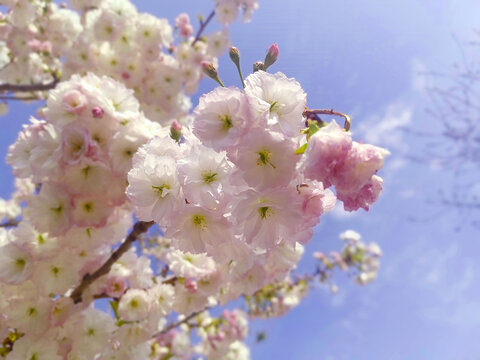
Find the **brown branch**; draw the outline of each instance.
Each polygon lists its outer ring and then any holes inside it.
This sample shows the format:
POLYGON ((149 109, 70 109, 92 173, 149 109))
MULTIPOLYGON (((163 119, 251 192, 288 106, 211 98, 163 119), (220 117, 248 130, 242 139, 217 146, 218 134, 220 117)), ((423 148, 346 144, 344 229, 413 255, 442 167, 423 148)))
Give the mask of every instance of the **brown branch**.
POLYGON ((134 226, 132 230, 120 247, 114 251, 106 262, 98 269, 92 274, 87 273, 83 278, 80 284, 75 288, 70 296, 73 299, 74 303, 78 303, 82 301, 82 296, 84 291, 96 280, 102 276, 108 274, 110 270, 113 265, 124 253, 128 251, 131 246, 138 238, 141 234, 146 232, 154 223, 153 221, 148 222, 138 221, 134 226))
POLYGON ((308 117, 309 114, 313 114, 322 115, 320 114, 329 115, 340 116, 344 118, 345 120, 344 127, 345 131, 349 131, 351 126, 351 118, 349 115, 339 112, 335 111, 332 109, 316 109, 310 110, 312 109, 307 109, 303 114, 303 116, 308 117))
POLYGON ((3 228, 14 227, 18 226, 19 222, 18 220, 13 220, 11 219, 4 223, 2 223, 0 224, 0 228, 3 228))
POLYGON ((167 333, 171 330, 181 325, 186 323, 193 318, 197 316, 203 312, 209 309, 209 307, 205 307, 204 309, 197 311, 194 312, 187 316, 183 319, 176 322, 172 323, 166 327, 164 329, 153 335, 153 338, 158 337, 156 336, 162 335, 167 333))
POLYGON ((110 298, 112 297, 105 293, 99 293, 101 294, 97 294, 92 297, 97 300, 97 299, 110 298))
POLYGON ((208 24, 213 18, 215 14, 215 10, 212 10, 212 11, 209 15, 205 21, 200 21, 200 27, 191 45, 192 46, 193 46, 199 41, 201 37, 203 32, 208 24))
POLYGON ((162 281, 162 284, 166 284, 175 285, 175 284, 178 279, 178 277, 174 276, 172 277, 171 277, 162 281))
POLYGON ((44 84, 20 84, 22 85, 15 84, 10 84, 6 83, 4 84, 0 84, 0 92, 23 92, 46 91, 55 88, 59 81, 59 79, 54 73, 52 76, 53 78, 51 82, 44 84))
POLYGON ((20 97, 10 96, 0 96, 0 100, 17 101, 28 101, 43 100, 41 97, 35 96, 20 97))

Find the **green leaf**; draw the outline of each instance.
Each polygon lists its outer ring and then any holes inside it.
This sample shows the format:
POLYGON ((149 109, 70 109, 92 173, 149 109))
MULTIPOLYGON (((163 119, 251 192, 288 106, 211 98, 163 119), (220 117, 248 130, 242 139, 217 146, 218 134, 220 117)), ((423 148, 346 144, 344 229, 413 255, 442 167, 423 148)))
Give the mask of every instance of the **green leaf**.
POLYGON ((308 144, 306 142, 305 144, 298 148, 295 152, 296 155, 300 155, 305 153, 308 144))

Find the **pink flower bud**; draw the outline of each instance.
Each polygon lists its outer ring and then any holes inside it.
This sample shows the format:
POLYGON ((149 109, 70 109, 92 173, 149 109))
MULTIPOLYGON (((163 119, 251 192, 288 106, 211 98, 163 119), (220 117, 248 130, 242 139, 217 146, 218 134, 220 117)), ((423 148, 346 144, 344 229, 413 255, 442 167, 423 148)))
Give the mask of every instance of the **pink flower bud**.
POLYGON ((220 79, 216 68, 213 63, 211 63, 207 61, 202 61, 201 64, 202 69, 204 73, 212 79, 216 81, 217 83, 223 87, 224 87, 224 85, 220 79))
POLYGON ((102 118, 104 115, 104 110, 101 108, 97 106, 96 106, 92 108, 92 116, 95 118, 102 118))
POLYGON ((274 62, 275 63, 278 58, 279 54, 279 48, 277 44, 272 44, 268 49, 267 54, 264 61, 264 70, 268 70, 266 69, 271 66, 274 62))
POLYGON ((181 28, 185 26, 190 24, 190 19, 188 14, 186 13, 180 13, 175 20, 176 27, 181 28))
POLYGON ((180 123, 177 122, 179 121, 174 120, 171 125, 170 131, 170 135, 172 139, 173 139, 177 142, 179 142, 181 138, 181 135, 182 127, 180 123))
POLYGON ((229 54, 230 58, 234 64, 238 67, 240 62, 240 53, 238 49, 238 48, 232 46, 229 51, 229 54))
POLYGON ((189 24, 185 25, 180 28, 180 35, 185 38, 186 38, 190 37, 193 33, 194 31, 193 27, 189 24))
POLYGON ((180 123, 176 120, 174 120, 171 125, 171 128, 175 130, 176 131, 180 132, 182 129, 182 127, 180 123))
POLYGON ((122 72, 121 77, 122 75, 122 79, 126 80, 130 79, 131 75, 127 72, 122 72))
POLYGON ((279 54, 279 48, 277 44, 272 44, 269 48, 267 54, 267 56, 271 57, 275 62, 278 58, 279 54))
POLYGON ((201 64, 202 69, 204 73, 208 76, 213 79, 215 79, 218 77, 218 73, 216 68, 215 68, 214 64, 207 61, 202 61, 201 64))
POLYGON ((197 283, 194 279, 190 278, 187 278, 185 282, 185 286, 190 292, 195 293, 197 292, 198 288, 197 283))

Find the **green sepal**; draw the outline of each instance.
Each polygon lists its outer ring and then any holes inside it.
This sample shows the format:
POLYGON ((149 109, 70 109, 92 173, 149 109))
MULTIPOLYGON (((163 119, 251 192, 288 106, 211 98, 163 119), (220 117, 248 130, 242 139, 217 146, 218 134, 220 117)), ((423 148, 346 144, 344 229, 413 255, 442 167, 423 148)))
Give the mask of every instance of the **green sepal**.
POLYGON ((114 300, 110 301, 109 302, 109 303, 114 313, 116 320, 120 320, 120 318, 118 314, 118 308, 119 304, 118 301, 114 300))
POLYGON ((317 122, 313 121, 309 121, 308 127, 309 129, 309 134, 308 132, 309 137, 310 137, 320 130, 321 128, 317 122))
POLYGON ((307 148, 308 143, 305 143, 305 144, 298 148, 295 152, 296 155, 299 155, 304 154, 307 148))

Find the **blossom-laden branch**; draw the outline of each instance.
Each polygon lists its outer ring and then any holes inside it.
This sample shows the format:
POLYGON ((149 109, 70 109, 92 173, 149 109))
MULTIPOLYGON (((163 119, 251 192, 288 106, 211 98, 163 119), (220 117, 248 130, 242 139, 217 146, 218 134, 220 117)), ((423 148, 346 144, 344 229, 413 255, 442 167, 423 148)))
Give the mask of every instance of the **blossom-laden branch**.
POLYGON ((52 89, 56 87, 56 86, 60 80, 56 74, 52 74, 52 79, 49 83, 41 84, 10 84, 6 83, 4 84, 0 84, 0 92, 28 92, 43 91, 47 91, 52 89))
POLYGON ((201 38, 203 32, 208 24, 213 18, 215 14, 215 10, 212 10, 212 11, 209 15, 205 21, 201 20, 200 21, 200 27, 191 45, 194 46, 201 38))
POLYGON ((345 120, 344 127, 345 131, 349 131, 351 126, 351 118, 349 115, 339 112, 335 111, 332 109, 307 109, 303 114, 303 116, 307 117, 314 115, 327 115, 340 116, 344 118, 345 120))
POLYGON ((148 230, 154 223, 153 221, 148 222, 138 221, 134 226, 132 230, 120 247, 114 251, 106 262, 98 269, 92 274, 87 273, 83 278, 81 283, 76 287, 70 296, 73 299, 74 303, 78 303, 82 301, 82 297, 83 293, 86 289, 90 285, 97 279, 104 275, 108 274, 110 270, 113 265, 124 253, 128 251, 130 247, 138 238, 141 234, 147 232, 148 230))

